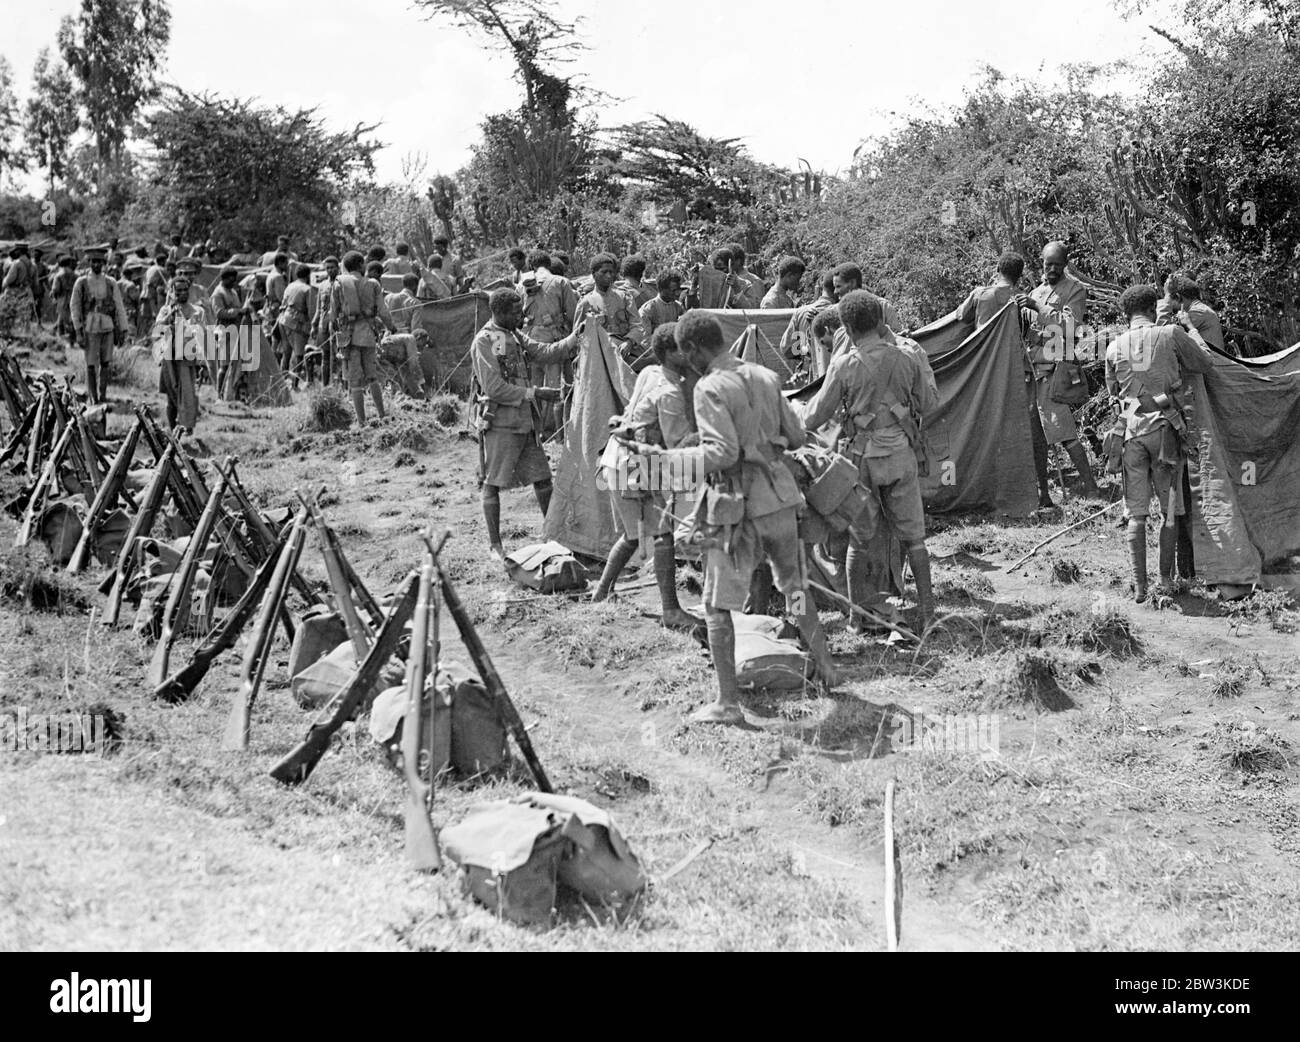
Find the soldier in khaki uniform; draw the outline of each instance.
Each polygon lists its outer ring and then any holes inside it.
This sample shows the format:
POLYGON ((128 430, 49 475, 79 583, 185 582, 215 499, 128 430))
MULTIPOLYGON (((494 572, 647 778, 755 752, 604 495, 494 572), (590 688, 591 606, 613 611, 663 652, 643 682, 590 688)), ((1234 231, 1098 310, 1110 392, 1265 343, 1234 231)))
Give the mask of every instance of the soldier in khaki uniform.
POLYGON ((735 668, 735 633, 730 612, 743 610, 754 568, 765 559, 770 563, 775 585, 784 595, 823 682, 833 688, 838 679, 810 591, 806 589, 796 515, 804 500, 783 457, 785 448, 797 448, 806 441, 804 427, 781 392, 780 377, 764 367, 743 362, 729 354, 720 323, 713 315, 691 310, 677 323, 676 338, 690 368, 700 375, 694 391, 694 408, 700 445, 664 450, 637 442, 637 452, 668 457, 669 466, 682 466, 711 479, 701 507, 704 521, 718 534, 707 552, 703 595, 710 648, 719 684, 718 700, 693 718, 705 722, 744 723, 735 668))
MULTIPOLYGON (((316 308, 313 318, 309 342, 320 349, 321 380, 323 386, 329 386, 335 373, 336 337, 337 328, 331 310, 335 287, 340 274, 340 264, 337 257, 330 255, 324 259, 325 280, 319 284, 316 308)), ((309 372, 313 365, 309 355, 309 372)))
POLYGON ((71 319, 79 341, 86 355, 87 385, 91 402, 98 403, 106 400, 110 365, 113 347, 122 344, 127 334, 128 322, 120 287, 104 273, 106 249, 92 248, 85 251, 91 271, 79 277, 73 287, 70 305, 71 319))
POLYGON ((298 390, 311 324, 311 269, 306 265, 299 264, 294 271, 294 280, 285 287, 277 320, 284 346, 284 354, 293 389, 298 390))
POLYGON ((603 601, 612 593, 616 579, 638 549, 642 527, 654 540, 654 568, 661 601, 661 623, 668 628, 693 630, 702 621, 681 608, 677 595, 674 524, 671 508, 674 491, 689 491, 689 483, 682 480, 680 488, 670 488, 669 474, 648 472, 632 464, 638 457, 629 457, 628 441, 641 442, 670 449, 699 442, 693 427, 693 412, 687 397, 693 390, 683 354, 675 339, 675 323, 664 323, 655 329, 650 342, 657 363, 642 370, 622 416, 611 419, 611 425, 618 423, 601 459, 601 479, 608 492, 620 537, 609 555, 592 602, 603 601))
POLYGON ((513 289, 498 289, 488 298, 492 317, 480 330, 470 346, 480 441, 480 462, 482 481, 482 504, 491 552, 500 559, 504 557, 500 533, 500 491, 532 483, 543 517, 548 509, 553 488, 549 462, 538 438, 542 423, 535 404, 560 400, 560 389, 534 386, 530 377, 530 364, 562 362, 576 354, 582 325, 562 340, 549 344, 527 337, 519 331, 523 321, 523 301, 513 289))
POLYGON ((351 251, 343 257, 343 272, 335 282, 331 295, 331 319, 338 331, 338 338, 358 426, 365 423, 365 393, 368 388, 379 419, 385 416, 377 359, 376 323, 382 316, 391 330, 392 324, 384 305, 380 283, 363 275, 364 258, 358 251, 351 251))
POLYGON ((885 325, 882 301, 862 290, 847 293, 837 308, 852 347, 833 358, 823 384, 803 414, 808 431, 815 431, 840 412, 844 419, 839 450, 858 464, 862 481, 874 492, 861 520, 851 528, 846 569, 850 600, 862 607, 879 611, 886 597, 885 590, 870 588, 870 542, 882 521, 905 549, 916 581, 919 613, 924 627, 933 611, 929 557, 924 541, 924 514, 915 448, 919 435, 919 421, 937 405, 938 398, 933 379, 916 352, 901 348, 897 336, 885 325))
POLYGON ((611 254, 601 253, 591 259, 591 272, 594 283, 593 289, 578 301, 574 314, 573 325, 578 326, 589 318, 601 324, 614 342, 623 358, 630 362, 644 351, 646 333, 641 324, 639 312, 632 298, 614 285, 618 268, 618 259, 611 254))
POLYGON ((1123 456, 1125 503, 1129 519, 1127 532, 1134 572, 1135 601, 1141 602, 1147 599, 1146 524, 1153 493, 1159 500, 1165 517, 1159 536, 1159 561, 1161 592, 1169 592, 1173 584, 1177 538, 1177 518, 1185 514, 1183 475, 1187 459, 1183 410, 1183 388, 1185 372, 1207 372, 1214 366, 1211 349, 1176 325, 1156 325, 1158 294, 1153 286, 1139 285, 1125 290, 1118 301, 1130 327, 1107 348, 1105 362, 1106 387, 1120 400, 1125 423, 1123 456))
POLYGON ((199 414, 196 380, 197 368, 206 361, 205 343, 206 310, 200 303, 190 300, 191 283, 187 275, 178 275, 172 285, 173 299, 164 306, 153 328, 155 357, 160 361, 160 387, 167 395, 166 417, 169 428, 181 427, 183 435, 193 433, 199 414))

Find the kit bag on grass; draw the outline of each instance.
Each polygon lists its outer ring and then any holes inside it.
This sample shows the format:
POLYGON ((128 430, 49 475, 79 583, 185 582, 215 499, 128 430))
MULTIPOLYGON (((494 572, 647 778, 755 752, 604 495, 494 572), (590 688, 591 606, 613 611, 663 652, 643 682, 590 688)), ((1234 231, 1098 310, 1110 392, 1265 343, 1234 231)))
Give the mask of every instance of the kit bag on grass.
POLYGON ((509 801, 495 801, 474 806, 465 820, 442 830, 439 837, 445 854, 462 869, 462 885, 475 899, 513 921, 530 924, 549 923, 555 906, 558 883, 590 902, 605 906, 622 903, 644 890, 647 881, 643 869, 606 812, 580 799, 530 792, 509 801))
POLYGON ((815 671, 812 662, 793 637, 797 630, 783 620, 763 615, 748 615, 732 612, 735 635, 735 661, 737 681, 742 686, 772 690, 796 690, 802 688, 815 671))
POLYGON ((586 570, 569 549, 556 542, 529 545, 514 551, 506 557, 507 570, 510 578, 520 585, 546 594, 584 590, 589 583, 586 570))
MULTIPOLYGON (((436 767, 435 774, 450 765, 462 779, 497 771, 506 764, 508 755, 505 729, 495 706, 479 678, 463 665, 455 662, 442 662, 437 669, 437 697, 434 701, 434 713, 427 712, 432 692, 426 686, 425 709, 421 717, 425 732, 421 737, 421 748, 430 748, 431 736, 428 729, 433 728, 436 767)), ((401 768, 401 738, 407 702, 405 685, 398 685, 382 692, 371 707, 370 730, 372 738, 382 747, 391 765, 401 768)))
POLYGON ((1081 363, 1065 360, 1057 362, 1051 374, 1048 389, 1049 399, 1053 402, 1076 408, 1083 406, 1089 399, 1088 384, 1081 363))

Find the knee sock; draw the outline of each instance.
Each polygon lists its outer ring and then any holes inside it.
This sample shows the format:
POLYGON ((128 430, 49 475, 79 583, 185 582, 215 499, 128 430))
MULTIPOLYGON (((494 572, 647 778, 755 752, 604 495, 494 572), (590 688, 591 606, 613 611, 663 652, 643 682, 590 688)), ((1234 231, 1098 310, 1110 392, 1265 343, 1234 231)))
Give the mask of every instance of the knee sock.
POLYGON ((1177 528, 1166 525, 1162 525, 1160 530, 1158 543, 1159 551, 1159 559, 1158 563, 1161 582, 1169 582, 1173 581, 1176 559, 1177 535, 1177 528))
POLYGON ((1081 442, 1076 440, 1064 443, 1064 447, 1079 474, 1086 493, 1097 493, 1097 486, 1092 474, 1090 462, 1085 448, 1081 442))
POLYGON ((549 480, 537 483, 534 486, 535 496, 544 519, 548 512, 553 490, 553 483, 549 480))
POLYGON ((1146 535, 1146 518, 1129 518, 1127 536, 1134 575, 1135 590, 1139 600, 1147 595, 1147 558, 1146 535))
POLYGON ((709 645, 719 687, 719 702, 736 706, 739 702, 739 689, 735 669, 735 638, 734 627, 729 612, 708 607, 706 620, 709 645))
POLYGON ((918 606, 922 618, 927 620, 932 616, 934 607, 929 554, 924 542, 907 548, 907 556, 917 586, 918 606))
POLYGON ((357 426, 363 425, 366 421, 365 398, 365 392, 361 389, 352 389, 351 394, 357 426))
POLYGON ((499 491, 496 486, 485 484, 482 489, 481 498, 483 512, 490 546, 501 546, 500 525, 500 508, 499 491))
POLYGON ((598 585, 592 596, 593 603, 605 600, 613 590, 616 580, 638 548, 639 542, 621 536, 611 550, 598 585))
POLYGON ((682 611, 678 598, 676 584, 676 566, 674 537, 670 532, 656 537, 654 547, 654 569, 661 602, 661 610, 664 615, 682 611))
POLYGON ((370 394, 379 418, 384 418, 385 414, 383 403, 382 389, 378 383, 372 383, 369 387, 370 394))

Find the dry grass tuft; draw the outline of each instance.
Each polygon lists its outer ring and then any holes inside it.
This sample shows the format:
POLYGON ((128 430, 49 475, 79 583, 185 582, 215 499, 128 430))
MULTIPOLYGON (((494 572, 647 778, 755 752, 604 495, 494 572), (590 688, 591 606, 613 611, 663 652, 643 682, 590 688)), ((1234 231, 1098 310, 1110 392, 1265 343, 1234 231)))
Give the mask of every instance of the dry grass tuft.
POLYGON ((1061 688, 1058 677, 1058 663, 1053 653, 1031 649, 1022 649, 1013 652, 1007 657, 995 684, 994 692, 985 703, 990 708, 1020 706, 1030 706, 1040 712, 1062 712, 1076 707, 1075 703, 1061 688))
POLYGON ((321 433, 346 429, 353 423, 353 414, 350 403, 345 394, 340 388, 332 386, 313 390, 307 400, 307 416, 303 425, 304 430, 321 433))

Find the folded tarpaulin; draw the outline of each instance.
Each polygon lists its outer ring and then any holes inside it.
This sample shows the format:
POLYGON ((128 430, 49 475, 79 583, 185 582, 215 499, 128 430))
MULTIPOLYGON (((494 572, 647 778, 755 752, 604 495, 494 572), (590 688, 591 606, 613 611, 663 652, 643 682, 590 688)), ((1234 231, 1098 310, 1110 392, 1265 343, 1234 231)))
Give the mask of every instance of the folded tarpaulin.
POLYGON ((599 461, 610 436, 609 419, 623 411, 637 379, 613 345, 604 329, 592 322, 586 328, 586 340, 575 364, 572 410, 564 429, 564 440, 556 467, 553 492, 544 526, 545 539, 561 543, 573 552, 604 559, 618 537, 608 493, 598 482, 599 461))
POLYGON ((1237 359, 1215 351, 1215 366, 1209 373, 1188 375, 1185 386, 1191 406, 1193 451, 1188 470, 1192 496, 1190 515, 1197 576, 1210 584, 1285 584, 1285 580, 1269 578, 1293 572, 1300 561, 1300 348, 1300 344, 1266 357, 1237 359))

